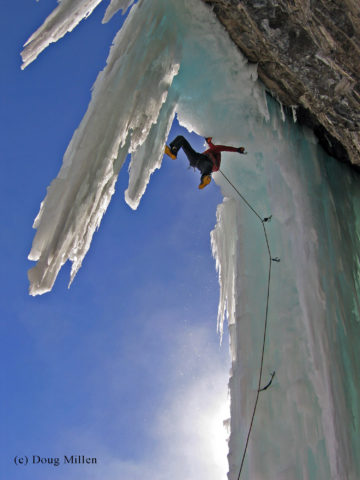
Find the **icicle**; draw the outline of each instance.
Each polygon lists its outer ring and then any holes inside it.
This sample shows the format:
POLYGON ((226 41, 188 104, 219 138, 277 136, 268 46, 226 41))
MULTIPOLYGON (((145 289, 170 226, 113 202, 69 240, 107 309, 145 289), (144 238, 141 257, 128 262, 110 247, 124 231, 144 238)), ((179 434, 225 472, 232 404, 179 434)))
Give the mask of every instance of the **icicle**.
POLYGON ((22 69, 26 68, 49 44, 55 42, 61 38, 67 33, 71 31, 79 24, 81 20, 89 16, 96 7, 100 4, 102 0, 62 0, 52 13, 50 14, 42 25, 28 40, 23 47, 25 47, 21 54, 23 60, 22 69))
POLYGON ((109 22, 112 17, 121 9, 124 15, 125 13, 130 6, 134 3, 134 0, 111 0, 111 1, 105 13, 102 23, 106 23, 109 22))
POLYGON ((279 101, 281 116, 282 121, 285 122, 286 119, 284 110, 282 102, 279 101))
POLYGON ((157 123, 153 125, 146 140, 140 148, 131 155, 132 159, 129 168, 130 173, 129 180, 129 186, 125 193, 125 199, 129 206, 135 210, 138 206, 141 198, 145 191, 151 175, 155 170, 160 168, 164 154, 164 146, 170 130, 175 115, 176 99, 169 93, 167 100, 162 107, 157 123))

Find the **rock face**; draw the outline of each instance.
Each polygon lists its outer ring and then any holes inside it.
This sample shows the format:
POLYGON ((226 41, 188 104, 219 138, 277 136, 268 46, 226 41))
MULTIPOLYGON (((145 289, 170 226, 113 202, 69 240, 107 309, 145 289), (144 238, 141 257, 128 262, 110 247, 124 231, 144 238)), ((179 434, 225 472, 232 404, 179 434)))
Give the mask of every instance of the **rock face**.
POLYGON ((334 157, 360 167, 360 0, 200 0, 212 7, 219 20, 224 26, 232 39, 250 61, 258 63, 258 74, 270 93, 287 107, 296 106, 298 122, 306 124, 314 130, 325 149, 334 157))

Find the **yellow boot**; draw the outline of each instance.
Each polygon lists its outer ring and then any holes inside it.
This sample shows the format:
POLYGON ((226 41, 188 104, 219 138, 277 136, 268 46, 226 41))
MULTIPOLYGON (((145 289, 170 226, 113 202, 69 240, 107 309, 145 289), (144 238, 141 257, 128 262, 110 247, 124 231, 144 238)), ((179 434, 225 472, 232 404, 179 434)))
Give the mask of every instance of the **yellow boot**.
POLYGON ((204 175, 206 176, 202 177, 201 182, 198 188, 201 189, 205 188, 211 181, 211 175, 204 175))
POLYGON ((176 155, 171 152, 170 148, 166 145, 165 148, 164 152, 174 160, 177 158, 176 155))

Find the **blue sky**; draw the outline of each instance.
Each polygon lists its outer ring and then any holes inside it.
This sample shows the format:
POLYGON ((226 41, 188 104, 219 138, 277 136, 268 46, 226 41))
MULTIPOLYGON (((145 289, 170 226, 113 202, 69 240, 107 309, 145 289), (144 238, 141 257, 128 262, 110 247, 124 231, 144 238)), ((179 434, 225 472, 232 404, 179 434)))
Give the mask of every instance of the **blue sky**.
MULTIPOLYGON (((105 63, 110 44, 122 21, 120 13, 107 25, 101 24, 107 1, 72 33, 50 47, 24 71, 20 71, 22 45, 56 5, 56 1, 15 0, 4 5, 1 21, 1 129, 2 137, 1 216, 2 220, 1 239, 2 265, 1 274, 1 352, 3 368, 1 374, 1 478, 30 479, 67 478, 119 478, 126 473, 132 478, 159 479, 159 466, 163 469, 164 478, 186 472, 192 455, 203 457, 198 467, 205 476, 207 426, 226 390, 226 378, 229 367, 227 338, 220 349, 216 328, 218 284, 214 261, 211 256, 209 233, 216 223, 216 206, 221 200, 220 189, 213 183, 203 191, 198 191, 199 174, 187 169, 187 162, 181 154, 176 162, 165 157, 162 169, 155 172, 137 211, 132 211, 123 200, 128 178, 126 166, 121 172, 114 197, 76 279, 68 291, 69 265, 63 267, 51 293, 33 298, 28 295, 27 270, 33 265, 27 259, 34 233, 32 224, 48 186, 59 170, 64 152, 87 107, 91 87, 105 63), (81 454, 98 457, 99 465, 94 469, 63 469, 50 466, 18 467, 12 462, 15 455, 63 456, 81 454)), ((196 149, 203 149, 203 138, 188 136, 196 149)), ((186 132, 175 124, 170 136, 186 132)), ((189 478, 201 478, 195 469, 189 478)))

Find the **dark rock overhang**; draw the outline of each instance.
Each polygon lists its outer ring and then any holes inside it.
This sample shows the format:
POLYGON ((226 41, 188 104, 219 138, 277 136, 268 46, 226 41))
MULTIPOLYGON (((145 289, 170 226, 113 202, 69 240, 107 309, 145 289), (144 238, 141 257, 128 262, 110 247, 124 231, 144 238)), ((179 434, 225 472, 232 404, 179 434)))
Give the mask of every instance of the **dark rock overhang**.
POLYGON ((298 121, 312 128, 324 148, 329 154, 342 161, 348 162, 360 168, 360 0, 200 0, 213 8, 214 12, 229 34, 233 41, 250 61, 257 63, 259 76, 272 96, 279 100, 285 107, 295 107, 298 121))

